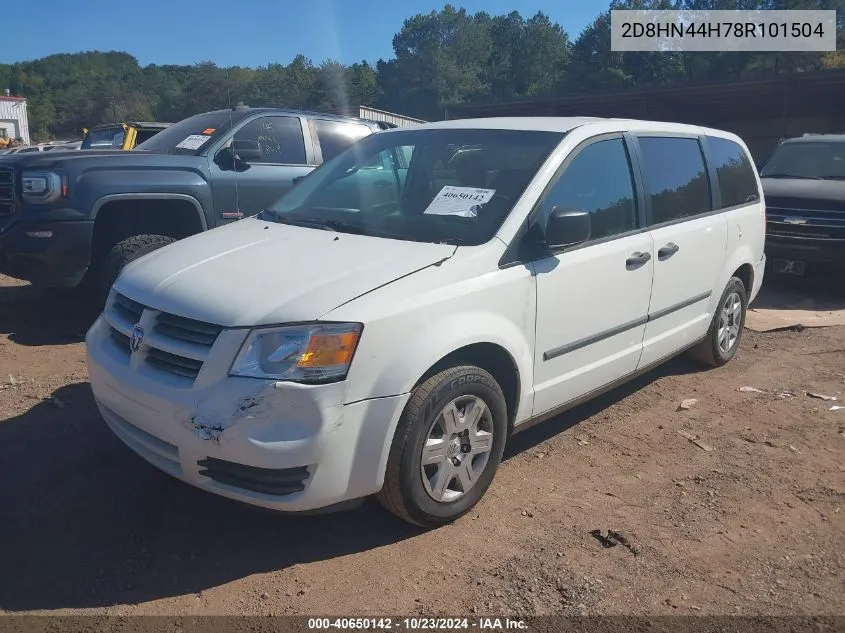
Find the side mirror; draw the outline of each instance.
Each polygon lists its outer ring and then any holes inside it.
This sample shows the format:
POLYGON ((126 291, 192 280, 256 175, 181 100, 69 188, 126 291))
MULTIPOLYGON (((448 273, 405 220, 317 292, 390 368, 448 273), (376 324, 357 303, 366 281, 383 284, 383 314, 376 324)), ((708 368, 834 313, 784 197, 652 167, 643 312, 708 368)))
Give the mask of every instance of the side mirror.
POLYGON ((576 245, 587 241, 591 234, 591 217, 589 212, 581 210, 575 211, 556 206, 551 211, 545 229, 545 243, 551 248, 558 248, 576 245))
POLYGON ((236 159, 246 162, 252 162, 260 160, 263 156, 260 144, 256 141, 234 139, 232 143, 232 150, 236 159))

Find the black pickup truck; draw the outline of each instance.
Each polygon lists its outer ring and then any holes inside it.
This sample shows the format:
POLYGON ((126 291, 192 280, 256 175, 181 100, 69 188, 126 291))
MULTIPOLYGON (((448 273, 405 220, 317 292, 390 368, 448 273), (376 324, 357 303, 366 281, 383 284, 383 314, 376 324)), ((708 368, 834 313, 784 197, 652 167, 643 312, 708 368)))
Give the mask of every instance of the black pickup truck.
POLYGON ((811 268, 835 270, 838 275, 845 269, 845 135, 818 135, 814 134, 783 141, 760 172, 767 209, 766 253, 773 272, 777 274, 800 276, 811 268))
POLYGON ((276 109, 239 107, 192 116, 162 131, 131 151, 118 150, 36 153, 0 157, 0 272, 40 286, 62 288, 88 287, 103 297, 125 264, 171 242, 261 211, 315 168, 361 138, 385 128, 386 124, 325 114, 276 109))

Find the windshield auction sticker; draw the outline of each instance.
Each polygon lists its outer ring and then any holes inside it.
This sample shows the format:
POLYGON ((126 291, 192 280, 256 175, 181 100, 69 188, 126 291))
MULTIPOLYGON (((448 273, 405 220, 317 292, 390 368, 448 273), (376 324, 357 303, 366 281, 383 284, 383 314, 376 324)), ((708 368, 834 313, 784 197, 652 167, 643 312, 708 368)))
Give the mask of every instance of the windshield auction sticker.
POLYGON ((193 134, 195 135, 190 135, 177 144, 175 147, 180 149, 195 150, 199 149, 204 144, 208 141, 210 137, 199 134, 193 134))
POLYGON ((457 216, 471 218, 477 216, 478 207, 490 201, 495 193, 496 189, 483 189, 468 187, 444 186, 425 210, 423 214, 457 216))

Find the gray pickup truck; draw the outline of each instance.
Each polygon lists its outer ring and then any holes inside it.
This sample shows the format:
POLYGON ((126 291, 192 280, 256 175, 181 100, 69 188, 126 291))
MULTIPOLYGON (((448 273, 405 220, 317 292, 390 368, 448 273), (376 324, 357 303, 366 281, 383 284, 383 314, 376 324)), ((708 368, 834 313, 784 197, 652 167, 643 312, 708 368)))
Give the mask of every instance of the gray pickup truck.
POLYGON ((360 139, 384 128, 386 124, 339 116, 288 110, 238 107, 193 116, 167 128, 129 152, 117 150, 37 153, 0 157, 0 272, 40 286, 62 288, 87 287, 103 298, 122 268, 129 262, 171 242, 261 211, 314 169, 360 139))

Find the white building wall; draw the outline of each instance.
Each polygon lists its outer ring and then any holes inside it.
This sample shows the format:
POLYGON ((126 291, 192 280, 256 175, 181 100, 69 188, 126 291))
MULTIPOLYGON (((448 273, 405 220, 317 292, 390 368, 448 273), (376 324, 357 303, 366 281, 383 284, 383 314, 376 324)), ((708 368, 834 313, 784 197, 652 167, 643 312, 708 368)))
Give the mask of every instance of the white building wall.
POLYGON ((27 104, 25 99, 12 98, 0 96, 0 126, 6 129, 10 137, 21 137, 26 145, 31 143, 27 113, 27 104))

